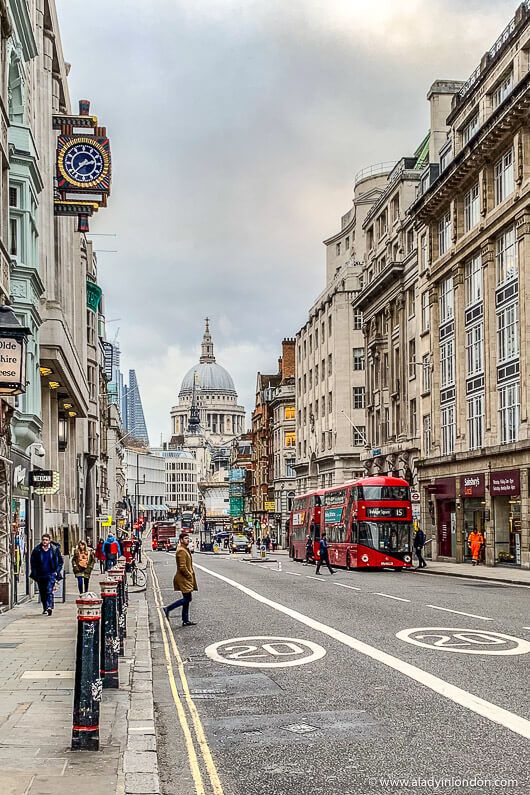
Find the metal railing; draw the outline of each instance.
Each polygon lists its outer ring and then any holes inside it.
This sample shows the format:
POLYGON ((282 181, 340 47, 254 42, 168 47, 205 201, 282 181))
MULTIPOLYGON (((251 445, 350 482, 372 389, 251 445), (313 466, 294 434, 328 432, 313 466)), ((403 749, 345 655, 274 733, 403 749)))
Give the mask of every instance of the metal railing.
POLYGON ((354 180, 356 185, 360 181, 370 176, 374 177, 375 176, 387 174, 393 169, 396 164, 396 161, 388 161, 371 165, 364 168, 357 172, 354 180))

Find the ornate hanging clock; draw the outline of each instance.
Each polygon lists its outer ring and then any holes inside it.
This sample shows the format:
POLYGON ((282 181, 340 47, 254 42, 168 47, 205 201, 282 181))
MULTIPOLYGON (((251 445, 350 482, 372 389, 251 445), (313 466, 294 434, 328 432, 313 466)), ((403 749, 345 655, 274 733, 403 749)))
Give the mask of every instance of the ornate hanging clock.
POLYGON ((88 218, 102 206, 106 206, 111 184, 111 165, 110 144, 105 128, 98 125, 97 117, 89 115, 89 101, 83 100, 79 103, 79 115, 57 115, 53 117, 54 128, 61 131, 57 141, 55 213, 59 215, 78 215, 78 231, 88 231, 88 218))

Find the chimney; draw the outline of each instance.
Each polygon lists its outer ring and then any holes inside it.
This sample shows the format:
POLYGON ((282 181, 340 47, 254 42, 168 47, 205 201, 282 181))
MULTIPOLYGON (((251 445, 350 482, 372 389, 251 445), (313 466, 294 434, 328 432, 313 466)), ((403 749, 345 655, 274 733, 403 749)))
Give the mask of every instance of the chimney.
POLYGON ((437 80, 432 85, 428 93, 427 98, 430 104, 430 130, 429 153, 429 164, 435 164, 439 162, 439 154, 447 140, 447 134, 449 130, 447 123, 447 118, 451 112, 452 98, 459 91, 463 84, 461 81, 443 80, 437 80))
POLYGON ((281 374, 282 380, 295 377, 295 338, 286 338, 282 341, 281 374))

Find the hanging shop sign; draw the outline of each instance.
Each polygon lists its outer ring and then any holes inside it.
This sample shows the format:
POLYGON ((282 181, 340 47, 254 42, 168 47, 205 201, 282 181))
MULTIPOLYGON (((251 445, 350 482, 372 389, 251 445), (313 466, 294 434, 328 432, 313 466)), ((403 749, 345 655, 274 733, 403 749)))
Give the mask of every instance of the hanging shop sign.
POLYGON ((490 492, 491 496, 503 496, 520 495, 520 474, 519 470, 505 470, 505 471, 490 472, 490 492))
POLYGON ((57 142, 56 159, 56 180, 54 205, 55 215, 78 216, 78 231, 85 232, 89 231, 89 218, 101 207, 106 206, 111 184, 111 160, 110 143, 106 133, 106 128, 99 126, 97 117, 90 114, 90 102, 82 99, 79 103, 79 115, 53 115, 53 129, 60 132, 57 142))
POLYGON ((264 508, 266 512, 274 512, 276 507, 275 502, 273 501, 265 501, 264 504, 264 508))
POLYGON ((35 470, 30 472, 29 479, 29 484, 33 489, 35 494, 54 494, 59 491, 60 481, 60 476, 58 471, 35 470))

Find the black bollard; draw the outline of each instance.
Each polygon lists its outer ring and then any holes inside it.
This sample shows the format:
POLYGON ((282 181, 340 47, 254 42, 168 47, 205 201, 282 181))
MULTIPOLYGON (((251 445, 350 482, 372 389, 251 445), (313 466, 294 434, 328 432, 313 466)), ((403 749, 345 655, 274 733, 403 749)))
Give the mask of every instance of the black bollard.
POLYGON ((123 580, 124 588, 124 597, 125 605, 127 606, 129 602, 128 593, 128 582, 127 577, 128 565, 125 557, 123 556, 119 558, 118 562, 124 570, 124 582, 123 580))
POLYGON ((112 577, 115 579, 117 587, 117 596, 116 600, 117 608, 118 631, 119 649, 119 656, 124 656, 125 620, 125 609, 123 589, 123 575, 120 567, 116 566, 112 571, 112 577))
POLYGON ((110 577, 100 581, 102 606, 100 661, 100 673, 103 683, 103 688, 119 688, 118 656, 120 647, 118 632, 117 595, 117 581, 110 577))
POLYGON ((100 628, 102 600, 92 593, 86 593, 76 601, 78 611, 77 620, 77 640, 71 750, 99 751, 99 706, 101 698, 102 684, 99 674, 100 628))

